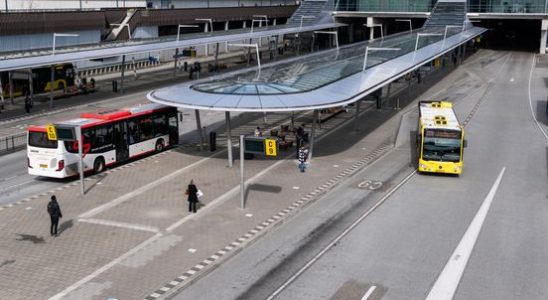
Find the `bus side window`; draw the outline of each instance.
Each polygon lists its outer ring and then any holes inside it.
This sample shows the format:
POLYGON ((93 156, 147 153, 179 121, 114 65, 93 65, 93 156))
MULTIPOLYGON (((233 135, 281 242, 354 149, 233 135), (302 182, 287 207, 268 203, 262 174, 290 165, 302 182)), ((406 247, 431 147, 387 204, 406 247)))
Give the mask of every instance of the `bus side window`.
POLYGON ((166 116, 162 115, 157 115, 153 117, 154 129, 155 137, 156 137, 168 134, 168 128, 166 118, 166 116))
POLYGON ((153 123, 151 118, 149 117, 143 117, 139 122, 139 126, 140 138, 142 141, 153 138, 154 137, 153 132, 153 123))
POLYGON ((135 120, 129 120, 128 123, 129 141, 130 145, 139 142, 138 137, 138 131, 137 124, 135 120))

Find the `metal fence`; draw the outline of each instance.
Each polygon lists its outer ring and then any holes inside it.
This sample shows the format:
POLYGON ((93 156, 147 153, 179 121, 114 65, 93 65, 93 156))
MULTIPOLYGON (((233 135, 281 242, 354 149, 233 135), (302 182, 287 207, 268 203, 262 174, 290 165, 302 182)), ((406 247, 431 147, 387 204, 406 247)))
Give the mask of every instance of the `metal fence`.
POLYGON ((25 148, 26 147, 26 143, 27 137, 26 133, 19 133, 21 134, 17 134, 0 138, 0 155, 1 155, 25 148))

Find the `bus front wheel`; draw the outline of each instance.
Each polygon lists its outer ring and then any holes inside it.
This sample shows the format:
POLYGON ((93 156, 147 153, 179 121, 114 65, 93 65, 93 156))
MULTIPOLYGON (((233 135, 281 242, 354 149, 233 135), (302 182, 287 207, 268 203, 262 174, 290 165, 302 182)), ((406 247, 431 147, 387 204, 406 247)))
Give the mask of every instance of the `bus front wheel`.
POLYGON ((165 146, 164 143, 163 139, 161 139, 157 141, 156 144, 155 148, 156 152, 160 152, 163 151, 165 146))
POLYGON ((105 162, 103 158, 101 157, 100 157, 96 159, 94 163, 94 169, 93 169, 95 173, 100 173, 104 171, 105 169, 105 162))

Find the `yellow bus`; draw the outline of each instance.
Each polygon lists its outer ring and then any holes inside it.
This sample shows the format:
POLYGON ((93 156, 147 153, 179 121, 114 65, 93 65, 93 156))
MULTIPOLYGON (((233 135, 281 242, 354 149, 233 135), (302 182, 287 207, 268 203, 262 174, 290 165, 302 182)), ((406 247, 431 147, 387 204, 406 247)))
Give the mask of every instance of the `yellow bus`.
POLYGON ((459 122, 452 107, 452 103, 447 101, 419 101, 419 117, 417 135, 417 146, 418 168, 419 172, 441 173, 454 174, 461 174, 463 167, 463 151, 466 146, 466 142, 464 138, 464 128, 459 122))

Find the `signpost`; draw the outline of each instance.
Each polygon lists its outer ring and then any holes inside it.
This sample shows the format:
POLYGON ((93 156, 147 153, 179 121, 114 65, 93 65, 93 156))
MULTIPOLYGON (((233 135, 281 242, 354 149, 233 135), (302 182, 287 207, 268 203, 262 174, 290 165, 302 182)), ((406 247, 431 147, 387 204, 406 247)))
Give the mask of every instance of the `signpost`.
POLYGON ((277 139, 271 139, 265 138, 264 142, 265 146, 265 152, 266 156, 272 156, 276 157, 277 155, 277 148, 278 144, 277 139))

